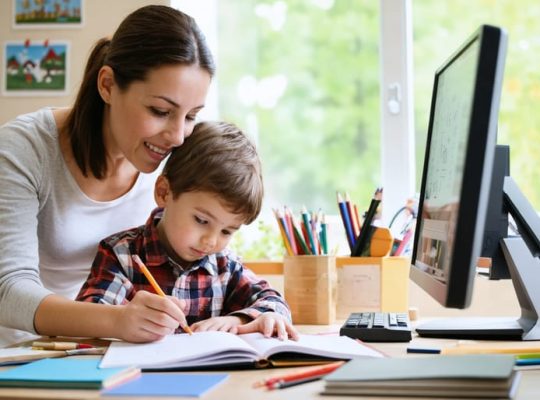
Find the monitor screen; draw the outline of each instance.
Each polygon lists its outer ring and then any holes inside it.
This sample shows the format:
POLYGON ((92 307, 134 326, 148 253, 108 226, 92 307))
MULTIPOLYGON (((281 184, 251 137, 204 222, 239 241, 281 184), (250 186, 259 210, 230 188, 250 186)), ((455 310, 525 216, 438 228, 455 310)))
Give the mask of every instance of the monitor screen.
POLYGON ((411 278, 445 307, 466 308, 470 302, 476 268, 476 261, 481 252, 496 140, 496 131, 506 49, 506 33, 500 28, 484 25, 479 28, 435 73, 417 223, 412 260, 411 278))

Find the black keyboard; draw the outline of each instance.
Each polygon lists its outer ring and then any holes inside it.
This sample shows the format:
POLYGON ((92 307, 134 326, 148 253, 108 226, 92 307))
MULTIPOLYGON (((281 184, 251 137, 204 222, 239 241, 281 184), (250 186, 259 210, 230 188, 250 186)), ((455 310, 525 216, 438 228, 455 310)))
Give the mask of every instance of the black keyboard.
POLYGON ((340 330, 340 335, 362 340, 366 342, 409 342, 412 338, 409 318, 406 312, 401 313, 391 312, 359 312, 350 314, 350 315, 340 330))

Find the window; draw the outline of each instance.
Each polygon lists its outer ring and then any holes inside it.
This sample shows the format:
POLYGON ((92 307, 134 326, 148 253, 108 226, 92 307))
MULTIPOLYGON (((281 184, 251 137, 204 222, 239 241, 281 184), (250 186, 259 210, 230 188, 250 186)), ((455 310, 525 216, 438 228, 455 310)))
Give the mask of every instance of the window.
MULTIPOLYGON (((540 31, 538 23, 540 16, 540 3, 531 1, 512 2, 508 1, 485 1, 472 2, 461 0, 455 0, 450 2, 428 1, 413 1, 415 86, 417 162, 421 165, 423 158, 434 72, 460 43, 481 24, 499 25, 507 30, 509 38, 498 131, 498 144, 510 144, 512 176, 537 210, 540 208, 540 166, 535 161, 540 153, 540 116, 537 111, 540 98, 540 31)), ((421 173, 421 169, 417 167, 417 173, 421 173)), ((418 187, 421 182, 417 176, 418 187)))
MULTIPOLYGON (((219 118, 235 122, 256 140, 262 158, 266 192, 265 204, 261 218, 275 225, 270 209, 287 205, 297 214, 304 204, 308 209, 334 215, 335 224, 339 225, 336 191, 347 192, 361 210, 368 205, 376 187, 381 185, 380 69, 379 64, 380 2, 347 0, 316 0, 297 2, 245 0, 239 1, 208 1, 177 1, 172 4, 194 16, 207 36, 216 56, 218 69, 215 85, 215 113, 211 111, 214 101, 210 100, 210 108, 202 117, 219 118)), ((401 170, 395 161, 390 168, 401 170)), ((388 46, 400 46, 390 40, 388 46)), ((343 241, 346 235, 337 233, 343 241)))

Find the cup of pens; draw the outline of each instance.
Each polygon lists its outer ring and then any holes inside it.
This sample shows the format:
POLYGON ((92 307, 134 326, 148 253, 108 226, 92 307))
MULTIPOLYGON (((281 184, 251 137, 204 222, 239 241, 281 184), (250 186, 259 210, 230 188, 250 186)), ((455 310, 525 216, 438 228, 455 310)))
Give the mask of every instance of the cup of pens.
POLYGON ((337 275, 336 270, 335 256, 329 256, 326 232, 326 224, 323 212, 309 212, 304 206, 298 218, 293 214, 289 207, 282 210, 273 210, 280 230, 287 255, 284 258, 284 296, 292 312, 293 324, 330 324, 335 320, 337 275))
POLYGON ((284 292, 285 298, 290 308, 294 324, 330 324, 334 322, 336 316, 337 284, 336 257, 325 255, 295 255, 284 257, 283 271, 284 277, 284 292))

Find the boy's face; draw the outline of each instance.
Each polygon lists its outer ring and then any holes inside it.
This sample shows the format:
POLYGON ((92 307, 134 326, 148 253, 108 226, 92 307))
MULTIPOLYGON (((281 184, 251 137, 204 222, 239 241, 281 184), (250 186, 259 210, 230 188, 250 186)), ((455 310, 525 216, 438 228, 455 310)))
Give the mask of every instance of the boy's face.
POLYGON ((158 228, 160 239, 165 246, 171 258, 180 263, 185 262, 193 262, 209 254, 213 254, 221 251, 227 246, 233 235, 246 220, 243 216, 232 213, 225 208, 217 195, 207 192, 191 192, 183 193, 174 200, 166 178, 160 176, 156 184, 155 195, 158 206, 165 209, 158 228))

